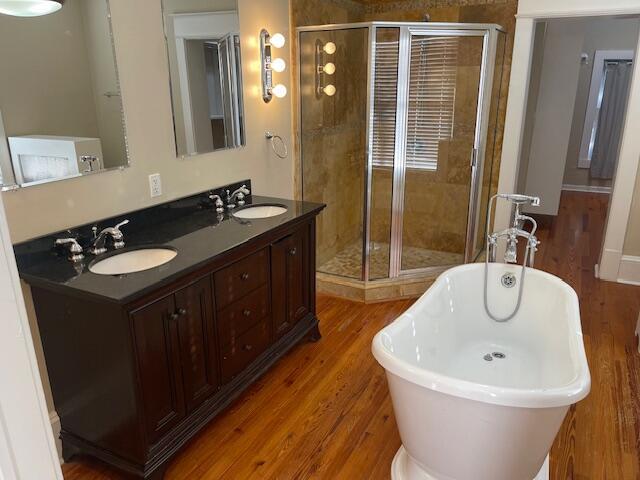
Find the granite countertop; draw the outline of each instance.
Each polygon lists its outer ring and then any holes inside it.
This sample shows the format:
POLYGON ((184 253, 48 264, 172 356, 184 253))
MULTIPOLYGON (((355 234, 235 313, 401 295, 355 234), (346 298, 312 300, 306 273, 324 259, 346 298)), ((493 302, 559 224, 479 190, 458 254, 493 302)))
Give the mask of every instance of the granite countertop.
MULTIPOLYGON (((118 276, 98 275, 89 271, 89 266, 95 259, 111 255, 112 251, 98 257, 86 253, 83 261, 75 264, 67 260, 63 253, 53 248, 54 238, 61 238, 70 232, 61 232, 17 245, 15 249, 20 276, 26 283, 48 289, 98 298, 119 303, 128 303, 201 267, 236 247, 305 216, 317 214, 324 208, 322 204, 251 195, 247 200, 247 205, 266 204, 275 204, 287 207, 287 212, 271 218, 242 220, 226 214, 219 220, 214 208, 210 205, 204 207, 201 200, 195 201, 196 196, 180 201, 172 202, 130 215, 125 214, 108 220, 131 218, 131 223, 122 228, 126 247, 118 252, 150 246, 166 246, 177 250, 178 254, 174 259, 164 265, 140 272, 118 276)), ((111 225, 105 222, 100 222, 101 227, 111 225)))

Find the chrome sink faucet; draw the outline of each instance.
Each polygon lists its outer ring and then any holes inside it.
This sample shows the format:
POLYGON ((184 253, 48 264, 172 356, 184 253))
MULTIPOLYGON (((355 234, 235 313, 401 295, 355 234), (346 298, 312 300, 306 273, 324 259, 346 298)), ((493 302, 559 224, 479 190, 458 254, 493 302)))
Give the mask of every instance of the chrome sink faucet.
POLYGON ((236 204, 234 203, 237 198, 237 205, 242 207, 245 203, 245 199, 246 195, 250 195, 250 191, 244 183, 243 185, 234 191, 233 193, 229 194, 229 190, 226 191, 227 199, 227 208, 231 209, 235 208, 236 204))
POLYGON ((88 252, 96 256, 107 252, 106 244, 107 235, 112 237, 114 249, 120 249, 125 247, 124 236, 121 230, 121 227, 129 223, 128 219, 119 223, 113 227, 104 228, 98 235, 98 227, 94 226, 92 229, 94 237, 88 252))

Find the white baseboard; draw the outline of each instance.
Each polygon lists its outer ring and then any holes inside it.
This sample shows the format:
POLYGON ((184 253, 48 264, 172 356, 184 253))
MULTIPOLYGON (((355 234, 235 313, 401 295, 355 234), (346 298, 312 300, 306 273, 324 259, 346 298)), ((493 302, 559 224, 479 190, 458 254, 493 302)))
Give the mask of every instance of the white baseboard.
POLYGON ((618 274, 618 282, 628 284, 640 286, 640 256, 623 255, 620 262, 620 266, 618 274))
POLYGON ((60 438, 61 425, 59 416, 57 415, 56 411, 51 411, 49 414, 49 418, 51 425, 54 437, 56 447, 58 454, 59 459, 61 464, 65 463, 64 462, 62 456, 62 446, 60 438))
POLYGON ((566 184, 562 184, 562 190, 571 191, 581 192, 596 193, 610 194, 613 188, 610 187, 598 186, 576 185, 566 184))

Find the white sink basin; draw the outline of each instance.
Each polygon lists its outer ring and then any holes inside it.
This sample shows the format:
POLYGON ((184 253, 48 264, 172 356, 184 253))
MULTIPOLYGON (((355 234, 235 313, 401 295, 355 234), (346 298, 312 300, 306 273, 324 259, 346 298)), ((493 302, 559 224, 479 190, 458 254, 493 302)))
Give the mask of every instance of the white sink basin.
POLYGON ((119 275, 138 272, 150 269, 167 263, 177 256, 176 250, 165 248, 149 248, 124 252, 95 262, 89 266, 89 270, 94 273, 102 275, 119 275))
POLYGON ((287 211, 287 207, 276 205, 257 205, 244 208, 233 212, 233 216, 243 219, 252 219, 267 218, 272 217, 283 214, 287 211))

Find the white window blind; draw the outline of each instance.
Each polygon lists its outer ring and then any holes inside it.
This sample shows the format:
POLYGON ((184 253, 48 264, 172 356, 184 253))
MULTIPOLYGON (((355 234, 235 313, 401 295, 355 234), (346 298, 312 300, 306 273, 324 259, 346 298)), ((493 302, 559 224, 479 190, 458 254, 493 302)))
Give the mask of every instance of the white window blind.
MULTIPOLYGON (((457 62, 458 42, 456 37, 413 36, 411 44, 409 90, 407 102, 407 123, 406 168, 437 170, 439 141, 452 138, 453 131, 457 62)), ((374 88, 375 96, 373 126, 374 144, 372 149, 374 166, 392 167, 394 155, 395 125, 397 106, 397 86, 398 42, 378 43, 376 49, 376 74, 374 88)))

